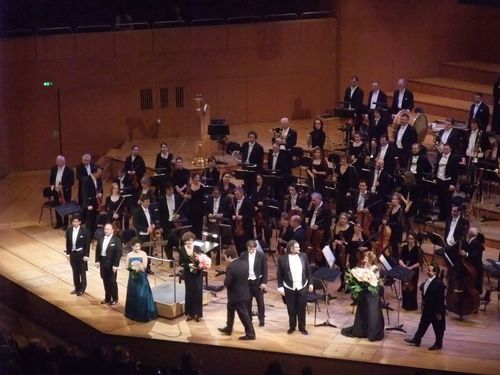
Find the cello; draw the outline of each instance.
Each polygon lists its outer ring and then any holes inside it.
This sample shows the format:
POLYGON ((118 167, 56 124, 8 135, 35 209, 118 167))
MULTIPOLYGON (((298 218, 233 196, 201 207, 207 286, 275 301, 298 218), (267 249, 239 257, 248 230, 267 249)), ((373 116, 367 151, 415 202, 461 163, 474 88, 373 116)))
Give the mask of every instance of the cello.
MULTIPOLYGON (((392 230, 388 224, 381 224, 379 229, 379 233, 376 241, 373 247, 374 251, 379 258, 382 253, 387 257, 391 256, 392 253, 390 247, 390 239, 392 234, 392 230)), ((387 219, 389 213, 392 209, 392 205, 389 205, 385 218, 387 219)))
MULTIPOLYGON (((317 264, 321 262, 323 258, 323 254, 322 252, 321 245, 324 239, 325 231, 320 229, 316 224, 313 227, 309 226, 306 233, 307 249, 306 251, 310 262, 317 264)), ((315 208, 315 212, 316 213, 312 214, 318 216, 319 212, 319 208, 315 208)))
MULTIPOLYGON (((477 276, 477 272, 475 268, 465 257, 461 257, 460 261, 454 267, 453 272, 449 273, 448 280, 448 284, 446 298, 447 309, 460 317, 463 321, 463 317, 469 315, 478 311, 480 304, 480 295, 474 286, 474 281, 477 276)), ((461 249, 461 241, 459 241, 459 249, 461 249)))

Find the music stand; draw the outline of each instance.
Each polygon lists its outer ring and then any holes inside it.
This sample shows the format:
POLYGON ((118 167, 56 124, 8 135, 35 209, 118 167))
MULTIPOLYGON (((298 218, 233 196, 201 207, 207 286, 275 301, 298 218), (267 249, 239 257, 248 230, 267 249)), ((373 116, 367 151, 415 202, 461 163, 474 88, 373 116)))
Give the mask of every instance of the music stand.
POLYGON ((426 232, 428 237, 433 244, 434 246, 434 256, 436 255, 444 257, 449 264, 453 267, 454 265, 453 261, 450 258, 446 252, 446 250, 448 247, 444 240, 439 234, 432 232, 426 232), (440 247, 437 250, 436 247, 440 247))
POLYGON ((312 276, 320 280, 321 280, 323 287, 325 291, 325 299, 327 319, 322 323, 316 325, 316 308, 315 311, 315 327, 324 326, 328 327, 337 328, 338 327, 330 322, 329 303, 329 295, 327 287, 329 282, 334 282, 341 273, 339 270, 326 267, 322 267, 314 272, 312 276))
POLYGON ((395 326, 386 328, 387 331, 399 331, 404 333, 408 332, 403 328, 403 324, 400 321, 400 315, 402 296, 402 282, 410 279, 413 275, 414 271, 398 265, 391 267, 389 263, 382 253, 379 258, 382 264, 386 271, 386 276, 395 279, 399 281, 399 295, 396 287, 394 289, 398 303, 397 306, 397 323, 395 326))
POLYGON ((276 198, 276 186, 282 186, 283 177, 281 175, 281 171, 279 170, 266 170, 264 171, 263 180, 263 185, 271 187, 271 194, 273 198, 276 198))
MULTIPOLYGON (((158 260, 156 261, 171 263, 173 266, 173 272, 174 272, 173 276, 174 278, 173 283, 174 299, 174 303, 176 303, 176 279, 175 281, 176 273, 176 269, 175 260, 173 259, 168 259, 160 258, 152 256, 148 256, 148 259, 151 260, 158 260)), ((156 287, 156 275, 154 275, 154 281, 156 287)))

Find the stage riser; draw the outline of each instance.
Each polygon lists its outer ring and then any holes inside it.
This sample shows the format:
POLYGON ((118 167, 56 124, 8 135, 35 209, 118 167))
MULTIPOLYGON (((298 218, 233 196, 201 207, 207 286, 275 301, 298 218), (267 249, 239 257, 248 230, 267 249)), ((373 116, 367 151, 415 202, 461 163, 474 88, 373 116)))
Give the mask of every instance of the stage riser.
MULTIPOLYGON (((263 374, 271 361, 278 361, 282 364, 284 372, 292 374, 298 373, 299 369, 305 366, 310 366, 315 374, 338 373, 382 375, 406 375, 415 374, 415 368, 366 363, 329 358, 321 358, 256 350, 252 350, 252 342, 248 343, 248 350, 236 348, 188 343, 129 337, 105 334, 98 331, 8 279, 0 275, 0 297, 2 301, 31 320, 44 327, 67 342, 75 345, 89 354, 93 348, 123 346, 129 350, 133 358, 149 365, 170 368, 177 367, 182 354, 188 352, 194 356, 195 364, 199 364, 205 373, 212 374, 231 375, 236 373, 233 369, 237 369, 237 375, 248 375, 263 374)), ((449 374, 449 372, 424 370, 419 370, 419 374, 429 375, 434 374, 449 374)))
MULTIPOLYGON (((433 95, 439 95, 444 97, 448 97, 461 100, 469 101, 472 103, 475 91, 470 91, 430 84, 413 80, 409 80, 408 85, 412 91, 421 92, 433 95)), ((484 101, 489 104, 492 104, 493 98, 490 92, 490 88, 488 92, 484 92, 484 101)))
MULTIPOLYGON (((459 108, 455 108, 443 105, 437 103, 419 102, 418 99, 418 93, 415 98, 414 108, 420 107, 423 108, 425 113, 431 113, 434 115, 444 117, 442 118, 452 117, 458 120, 467 121, 469 116, 469 111, 464 109, 459 108)), ((392 96, 389 96, 389 103, 392 103, 392 96)))
POLYGON ((499 72, 491 72, 468 68, 451 65, 443 62, 440 66, 440 75, 444 77, 448 77, 450 78, 470 81, 485 84, 491 85, 491 87, 498 77, 499 72))

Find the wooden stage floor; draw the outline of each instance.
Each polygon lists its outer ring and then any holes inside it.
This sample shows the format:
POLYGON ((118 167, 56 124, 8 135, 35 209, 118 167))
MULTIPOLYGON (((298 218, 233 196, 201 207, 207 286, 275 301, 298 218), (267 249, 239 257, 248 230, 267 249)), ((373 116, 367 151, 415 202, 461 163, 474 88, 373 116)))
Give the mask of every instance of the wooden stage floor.
MULTIPOLYGON (((256 327, 257 341, 243 343, 237 339, 244 331, 237 320, 233 336, 221 336, 217 328, 225 326, 226 312, 226 291, 218 293, 204 309, 204 319, 199 323, 187 322, 182 317, 171 320, 161 318, 151 323, 139 323, 128 320, 123 315, 128 274, 123 265, 118 273, 120 302, 114 307, 100 305, 104 292, 98 271, 93 262, 89 263, 87 294, 81 297, 70 295, 72 284, 71 268, 64 254, 64 232, 51 229, 47 214, 38 225, 38 217, 42 199, 40 191, 48 182, 48 171, 12 173, 0 182, 0 263, 0 298, 36 321, 42 319, 45 325, 59 334, 64 341, 85 346, 86 341, 122 343, 130 347, 133 355, 151 363, 164 364, 170 351, 177 345, 198 355, 204 362, 205 373, 226 374, 236 373, 229 366, 238 366, 238 374, 263 374, 268 363, 274 359, 280 360, 286 373, 298 375, 303 365, 311 365, 315 374, 335 371, 365 374, 367 372, 390 374, 415 373, 414 368, 427 369, 429 374, 444 371, 489 374, 498 374, 500 366, 500 315, 497 311, 497 292, 492 293, 492 302, 486 309, 459 322, 452 314, 448 316, 443 350, 431 352, 426 349, 435 339, 431 328, 419 348, 409 346, 402 340, 415 332, 419 319, 419 313, 402 311, 400 320, 408 334, 390 330, 382 341, 372 343, 365 340, 340 336, 340 328, 351 325, 354 318, 349 296, 343 293, 337 293, 338 281, 329 287, 331 294, 339 297, 329 305, 332 322, 339 328, 314 327, 314 305, 307 317, 309 336, 305 337, 298 333, 287 335, 287 318, 286 307, 275 293, 266 293, 266 327, 256 327), (241 356, 252 359, 251 366, 245 366, 241 356), (215 356, 222 356, 224 361, 214 361, 215 356), (53 312, 41 316, 40 310, 53 312)), ((150 280, 152 286, 156 283, 171 282, 170 269, 160 268, 150 280)), ((276 289, 276 268, 272 259, 268 259, 271 289, 276 289)), ((209 272, 209 284, 221 286, 223 276, 215 277, 215 268, 209 272)), ((271 124, 264 124, 258 130, 264 146, 272 134, 266 134, 265 126, 271 128, 271 124)), ((237 127, 238 141, 242 141, 247 131, 256 127, 249 125, 237 127)), ((489 235, 500 237, 500 224, 489 222, 489 235)), ((312 121, 303 121, 298 139, 303 141, 312 121)), ((386 297, 392 308, 398 306, 393 291, 387 289, 386 297)), ((483 258, 498 258, 498 248, 488 248, 483 258)), ((321 304, 317 319, 318 324, 326 319, 325 305, 321 304)), ((390 325, 384 312, 387 327, 396 325, 397 315, 395 311, 390 313, 390 325)))

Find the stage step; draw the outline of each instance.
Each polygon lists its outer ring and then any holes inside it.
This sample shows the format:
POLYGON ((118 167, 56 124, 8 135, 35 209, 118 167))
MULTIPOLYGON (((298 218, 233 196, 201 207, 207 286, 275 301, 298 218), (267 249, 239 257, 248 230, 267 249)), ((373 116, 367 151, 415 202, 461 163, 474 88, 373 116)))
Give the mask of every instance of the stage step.
MULTIPOLYGON (((415 107, 422 107, 426 113, 431 113, 438 116, 448 117, 452 117, 458 120, 464 121, 468 121, 470 107, 471 105, 471 101, 462 100, 419 92, 414 92, 415 107)), ((388 94, 390 98, 389 102, 392 102, 392 93, 388 94)), ((490 112, 492 109, 490 105, 490 112)))
POLYGON ((474 94, 477 92, 483 93, 485 103, 492 104, 493 98, 491 91, 491 86, 474 82, 442 77, 426 77, 422 78, 408 79, 410 89, 414 91, 425 93, 427 94, 444 96, 455 99, 463 100, 472 103, 474 94))
POLYGON ((440 76, 454 79, 472 81, 491 86, 487 93, 491 93, 493 84, 500 75, 500 64, 491 63, 482 61, 470 60, 466 60, 462 61, 457 61, 445 62, 440 64, 440 76))

